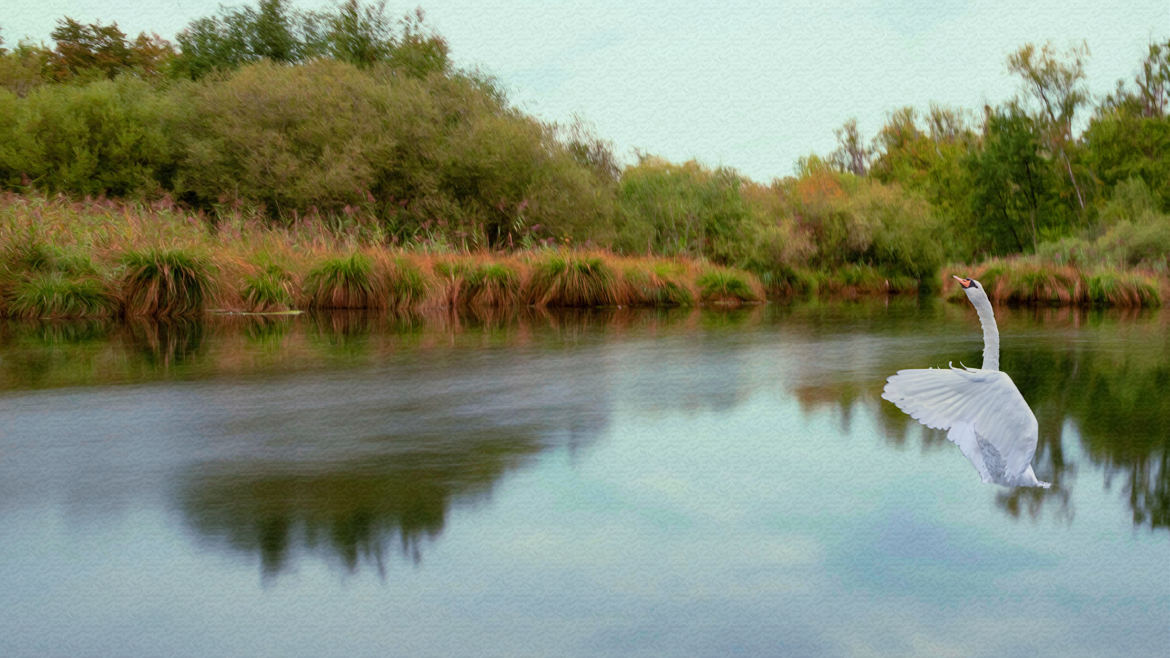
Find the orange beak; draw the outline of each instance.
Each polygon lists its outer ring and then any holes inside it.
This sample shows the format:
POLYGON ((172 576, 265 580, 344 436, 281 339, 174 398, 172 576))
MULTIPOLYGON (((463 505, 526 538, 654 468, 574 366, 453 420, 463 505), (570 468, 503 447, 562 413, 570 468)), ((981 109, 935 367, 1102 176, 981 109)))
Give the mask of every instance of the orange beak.
POLYGON ((966 278, 962 278, 953 274, 953 278, 960 282, 961 286, 965 289, 971 287, 971 280, 966 278))

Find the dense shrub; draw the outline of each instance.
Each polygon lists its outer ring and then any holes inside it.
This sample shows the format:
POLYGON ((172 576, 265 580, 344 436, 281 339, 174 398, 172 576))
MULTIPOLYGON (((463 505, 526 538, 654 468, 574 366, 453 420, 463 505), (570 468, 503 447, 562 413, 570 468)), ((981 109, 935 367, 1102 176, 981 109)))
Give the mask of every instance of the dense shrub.
POLYGON ((132 77, 121 77, 114 81, 102 80, 83 85, 43 85, 19 100, 0 90, 0 150, 0 183, 15 187, 27 181, 39 189, 86 195, 136 196, 157 194, 167 184, 175 156, 173 140, 164 123, 168 110, 168 98, 143 81, 132 77))
POLYGON ((638 165, 626 169, 622 174, 618 194, 616 247, 628 253, 704 256, 723 263, 739 262, 743 256, 742 241, 752 214, 740 190, 744 180, 732 170, 724 168, 709 170, 694 162, 677 165, 652 157, 644 157, 638 165))

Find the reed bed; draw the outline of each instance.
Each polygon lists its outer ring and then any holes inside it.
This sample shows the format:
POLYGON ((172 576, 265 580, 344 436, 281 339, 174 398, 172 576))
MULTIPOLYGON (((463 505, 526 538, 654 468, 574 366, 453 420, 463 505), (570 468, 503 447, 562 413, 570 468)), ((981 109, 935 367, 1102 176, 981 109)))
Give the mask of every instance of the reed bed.
POLYGON ((1016 259, 997 259, 973 266, 951 266, 944 269, 944 294, 949 301, 965 301, 965 294, 952 278, 951 274, 978 279, 991 300, 996 303, 1080 306, 1151 307, 1161 305, 1163 283, 1156 274, 1139 270, 1126 270, 1108 266, 1086 269, 1020 258, 1016 259))
POLYGON ((98 317, 109 315, 172 317, 191 315, 209 310, 265 313, 291 310, 336 309, 413 311, 431 308, 505 309, 515 307, 691 306, 702 303, 744 303, 764 300, 763 286, 754 274, 689 259, 623 256, 600 250, 542 249, 510 253, 442 251, 424 245, 388 247, 383 239, 357 230, 340 230, 309 221, 278 226, 245 212, 211 218, 181 210, 165 199, 149 204, 90 199, 80 201, 31 195, 0 194, 0 314, 42 317, 98 317))

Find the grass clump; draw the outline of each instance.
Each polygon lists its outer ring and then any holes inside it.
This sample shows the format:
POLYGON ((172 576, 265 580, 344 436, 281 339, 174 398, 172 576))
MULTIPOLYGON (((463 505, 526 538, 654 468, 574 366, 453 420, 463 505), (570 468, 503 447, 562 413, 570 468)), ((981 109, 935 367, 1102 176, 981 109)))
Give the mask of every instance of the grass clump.
POLYGON ((624 281, 628 290, 627 300, 630 305, 661 306, 689 306, 694 304, 695 296, 686 281, 686 272, 682 267, 673 263, 652 263, 647 266, 632 266, 624 272, 624 281))
POLYGON ((292 280, 288 273, 278 265, 269 265, 262 273, 245 277, 242 295, 249 309, 256 312, 288 310, 293 304, 292 280))
POLYGON ((34 275, 16 285, 8 306, 8 313, 25 318, 67 318, 102 317, 111 315, 116 307, 115 299, 107 291, 100 281, 90 278, 75 279, 58 272, 52 272, 34 275))
POLYGON ((539 306, 584 307, 617 305, 623 301, 618 289, 618 281, 613 269, 601 257, 561 253, 550 255, 533 263, 532 272, 523 295, 526 302, 539 306))
POLYGON ((311 308, 332 309, 373 309, 384 308, 387 302, 382 283, 374 275, 372 259, 358 252, 347 257, 331 258, 322 261, 308 272, 302 286, 307 305, 311 308))
POLYGON ((1086 285, 1088 301, 1094 305, 1113 306, 1146 307, 1159 306, 1161 302, 1157 283, 1152 278, 1138 274, 1108 269, 1104 269, 1093 273, 1087 277, 1086 285))
POLYGON ((697 278, 696 283, 700 290, 700 299, 705 302, 732 304, 761 301, 762 297, 747 273, 729 268, 712 268, 705 271, 697 278))
POLYGON ((386 266, 384 278, 385 282, 384 291, 387 296, 386 305, 401 310, 409 309, 417 305, 427 298, 429 289, 427 277, 417 265, 404 258, 396 258, 386 266))
POLYGON ((120 259, 124 269, 121 279, 121 289, 125 314, 131 316, 175 317, 200 313, 211 294, 212 284, 209 263, 202 256, 180 249, 166 250, 149 249, 138 251, 127 251, 120 259))
POLYGON ((519 272, 513 267, 505 263, 483 263, 469 270, 464 276, 464 284, 462 290, 462 298, 471 306, 486 308, 508 307, 517 303, 520 297, 521 287, 521 278, 519 272))

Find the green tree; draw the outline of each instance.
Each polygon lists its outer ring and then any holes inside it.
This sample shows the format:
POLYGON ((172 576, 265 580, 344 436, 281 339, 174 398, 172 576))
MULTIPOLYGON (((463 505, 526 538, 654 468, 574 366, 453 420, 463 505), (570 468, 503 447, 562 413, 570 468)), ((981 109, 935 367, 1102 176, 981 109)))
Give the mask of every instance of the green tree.
POLYGON ((729 168, 707 169, 693 161, 678 165, 650 156, 641 156, 638 164, 623 171, 618 191, 618 246, 626 252, 705 256, 723 263, 736 263, 740 257, 740 243, 751 217, 751 211, 741 194, 742 178, 729 168))
POLYGON ((970 230, 970 239, 986 246, 981 251, 990 254, 1001 254, 1034 250, 1048 229, 1058 224, 1054 198, 1052 168, 1042 154, 1042 131, 1035 121, 1015 104, 988 112, 981 149, 973 152, 964 162, 964 169, 971 182, 970 210, 973 221, 970 230))
POLYGON ((1100 181, 1107 187, 1113 187, 1131 178, 1142 179, 1164 211, 1170 211, 1170 158, 1165 157, 1170 150, 1170 41, 1151 45, 1131 88, 1119 80, 1116 92, 1106 98, 1096 112, 1083 136, 1082 145, 1086 161, 1100 181))
POLYGON ((176 37, 181 49, 174 66, 175 76, 198 79, 216 70, 233 70, 247 63, 266 60, 282 63, 302 63, 318 58, 332 58, 362 67, 386 62, 413 77, 424 77, 432 73, 450 73, 447 42, 426 27, 423 12, 417 10, 395 22, 386 16, 384 0, 367 6, 356 0, 347 0, 332 11, 304 12, 294 10, 288 0, 260 0, 256 8, 222 9, 219 15, 194 20, 176 37))
POLYGON ((1027 44, 1008 57, 1008 70, 1022 78, 1026 99, 1033 106, 1032 119, 1041 130, 1043 142, 1055 156, 1061 160, 1075 195, 1079 210, 1085 210, 1086 202, 1069 155, 1069 145, 1073 137, 1073 124, 1077 110, 1087 105, 1090 101, 1084 68, 1085 61, 1089 54, 1087 44, 1071 47, 1062 58, 1049 43, 1038 49, 1032 44, 1027 44))

